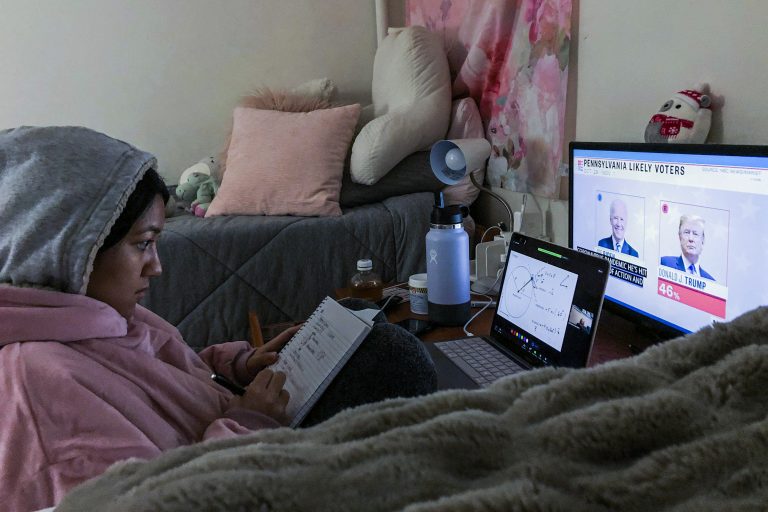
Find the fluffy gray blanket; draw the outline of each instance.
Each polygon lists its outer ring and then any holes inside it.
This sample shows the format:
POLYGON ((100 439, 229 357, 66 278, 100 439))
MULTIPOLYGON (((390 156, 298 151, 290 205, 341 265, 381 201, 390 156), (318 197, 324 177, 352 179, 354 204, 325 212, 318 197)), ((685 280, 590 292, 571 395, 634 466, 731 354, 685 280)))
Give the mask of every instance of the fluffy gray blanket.
POLYGON ((501 380, 485 391, 448 391, 417 399, 388 401, 349 410, 311 429, 265 431, 246 437, 177 449, 151 461, 122 463, 70 494, 56 511, 108 511, 383 510, 682 511, 766 510, 768 499, 768 309, 759 309, 732 321, 654 347, 639 356, 584 370, 544 369, 501 380))

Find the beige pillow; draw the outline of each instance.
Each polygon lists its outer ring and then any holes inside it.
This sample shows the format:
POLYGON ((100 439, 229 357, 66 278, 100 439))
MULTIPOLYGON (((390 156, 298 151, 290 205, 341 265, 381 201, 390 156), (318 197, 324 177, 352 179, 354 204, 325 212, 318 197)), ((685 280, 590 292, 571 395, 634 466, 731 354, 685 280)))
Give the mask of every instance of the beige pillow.
POLYGON ((390 29, 388 36, 383 39, 375 54, 372 84, 373 119, 365 125, 355 139, 352 149, 350 165, 350 174, 353 182, 368 185, 374 185, 405 157, 417 151, 427 149, 435 142, 444 136, 448 128, 451 103, 451 81, 447 58, 443 48, 442 35, 431 32, 423 27, 414 26, 398 30, 390 29))
MULTIPOLYGON (((476 103, 471 97, 453 101, 450 127, 446 139, 485 138, 482 120, 476 103)), ((458 184, 446 186, 443 190, 446 204, 460 204, 470 206, 478 197, 480 190, 472 184, 469 175, 466 175, 458 184)), ((483 184, 486 169, 484 167, 474 174, 479 184, 483 184)))
POLYGON ((232 135, 227 156, 227 170, 217 193, 207 211, 206 216, 243 214, 256 215, 340 216, 339 195, 344 164, 360 112, 360 105, 355 105, 297 113, 239 107, 234 110, 232 135))

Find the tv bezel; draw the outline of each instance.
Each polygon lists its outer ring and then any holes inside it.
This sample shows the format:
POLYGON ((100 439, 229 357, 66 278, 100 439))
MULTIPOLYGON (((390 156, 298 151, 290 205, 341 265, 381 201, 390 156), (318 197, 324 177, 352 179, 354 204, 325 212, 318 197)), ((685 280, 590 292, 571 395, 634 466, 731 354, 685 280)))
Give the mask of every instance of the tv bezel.
MULTIPOLYGON (((573 249, 574 205, 574 167, 573 163, 574 150, 624 151, 635 152, 649 152, 675 154, 720 155, 729 156, 762 157, 768 158, 768 146, 754 145, 712 144, 678 144, 627 142, 600 142, 570 141, 569 146, 569 184, 568 229, 568 247, 573 249)), ((681 335, 688 334, 688 330, 682 330, 651 315, 641 313, 625 305, 619 304, 615 299, 605 296, 604 307, 610 311, 632 322, 639 328, 645 329, 651 333, 660 341, 673 338, 681 335)))

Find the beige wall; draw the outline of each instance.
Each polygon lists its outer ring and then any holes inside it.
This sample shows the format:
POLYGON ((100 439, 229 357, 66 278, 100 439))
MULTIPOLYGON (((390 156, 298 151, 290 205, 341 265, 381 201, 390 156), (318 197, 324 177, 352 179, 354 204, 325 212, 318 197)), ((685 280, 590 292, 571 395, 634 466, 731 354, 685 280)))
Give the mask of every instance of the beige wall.
POLYGON ((765 27, 768 16, 768 2, 761 0, 642 0, 580 0, 578 48, 578 73, 576 97, 576 137, 581 140, 642 141, 645 124, 670 94, 701 81, 710 82, 713 94, 724 97, 723 107, 714 111, 710 142, 741 144, 768 144, 768 104, 764 87, 768 79, 768 32, 765 27))
POLYGON ((219 150, 230 126, 232 108, 240 96, 257 86, 292 86, 311 78, 327 77, 335 81, 346 100, 368 102, 376 41, 374 1, 345 0, 0 0, 0 129, 21 125, 75 124, 88 126, 126 140, 157 155, 162 173, 171 184, 186 167, 219 150))

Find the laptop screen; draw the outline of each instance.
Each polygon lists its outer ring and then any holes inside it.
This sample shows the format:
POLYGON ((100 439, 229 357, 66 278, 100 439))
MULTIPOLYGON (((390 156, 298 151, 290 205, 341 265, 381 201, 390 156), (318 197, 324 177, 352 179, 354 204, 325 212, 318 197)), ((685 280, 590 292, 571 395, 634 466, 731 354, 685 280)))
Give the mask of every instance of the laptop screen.
POLYGON ((601 307, 609 270, 609 263, 602 259, 515 233, 510 243, 497 306, 491 330, 492 339, 534 367, 547 365, 581 367, 586 365, 601 307))

